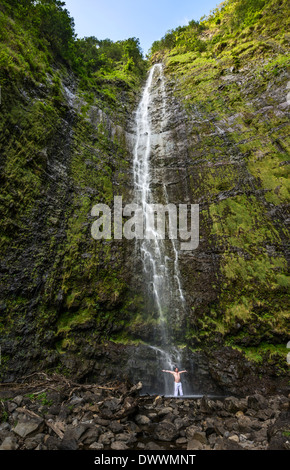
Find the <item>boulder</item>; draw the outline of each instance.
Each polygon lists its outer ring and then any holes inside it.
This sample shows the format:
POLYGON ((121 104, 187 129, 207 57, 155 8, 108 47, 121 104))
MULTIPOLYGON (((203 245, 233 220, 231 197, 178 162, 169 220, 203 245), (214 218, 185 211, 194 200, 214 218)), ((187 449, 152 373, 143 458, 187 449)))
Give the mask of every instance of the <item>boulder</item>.
POLYGON ((269 426, 267 435, 269 441, 268 450, 284 450, 288 449, 289 445, 289 432, 290 412, 285 411, 281 413, 278 419, 276 419, 272 426, 269 426))
POLYGON ((173 409, 174 408, 169 407, 166 407, 162 408, 162 409, 158 411, 158 415, 159 417, 163 417, 164 416, 172 413, 173 409))
POLYGON ((154 435, 157 440, 170 442, 176 440, 179 434, 174 424, 168 421, 165 421, 158 423, 155 428, 154 435))
POLYGON ((186 416, 182 418, 179 417, 175 418, 174 423, 175 426, 177 430, 179 430, 185 427, 189 427, 190 425, 190 419, 186 416))
POLYGON ((256 431, 262 428, 262 422, 254 418, 251 418, 247 416, 244 415, 239 417, 237 421, 238 423, 238 429, 240 433, 251 433, 252 431, 256 431))
POLYGON ((94 450, 102 450, 104 447, 104 445, 100 443, 96 442, 92 443, 89 447, 89 449, 94 450))
POLYGON ((136 438, 135 433, 120 433, 115 436, 116 441, 122 441, 127 443, 131 443, 131 444, 136 442, 136 438))
POLYGON ((111 421, 113 422, 110 422, 109 426, 108 426, 111 431, 116 434, 117 433, 119 433, 123 431, 124 427, 125 426, 120 423, 121 422, 115 421, 111 421))
POLYGON ((200 441, 190 438, 187 445, 187 450, 201 450, 203 449, 203 445, 200 441))
POLYGON ((194 426, 190 426, 186 431, 186 435, 189 441, 190 440, 198 441, 202 444, 206 445, 207 443, 206 433, 201 431, 200 430, 200 429, 194 426))
POLYGON ((186 443, 188 442, 187 438, 183 437, 181 437, 177 439, 175 443, 176 443, 177 446, 188 444, 186 443))
POLYGON ((148 444, 147 442, 145 449, 148 450, 155 450, 157 451, 164 450, 163 447, 159 446, 157 443, 153 442, 149 442, 148 444))
POLYGON ((59 450, 60 444, 61 444, 61 440, 55 436, 48 436, 44 441, 45 448, 48 450, 59 450))
POLYGON ((234 440, 228 438, 222 437, 218 437, 216 443, 214 447, 214 450, 243 450, 243 448, 239 443, 234 440))
POLYGON ((17 450, 18 448, 18 446, 16 438, 12 436, 9 436, 5 438, 0 447, 0 450, 17 450))
POLYGON ((185 432, 188 439, 193 439, 194 434, 200 430, 200 428, 199 427, 195 425, 192 425, 187 428, 186 428, 185 432))
POLYGON ((111 442, 114 437, 114 434, 110 431, 108 431, 100 435, 99 440, 98 438, 98 443, 100 443, 104 445, 110 445, 111 442))
POLYGON ((127 397, 126 397, 119 410, 116 412, 114 414, 115 419, 122 419, 126 417, 130 416, 134 414, 138 411, 138 400, 133 397, 129 396, 127 397))
POLYGON ((128 448, 128 446, 124 443, 126 442, 120 441, 114 441, 111 445, 111 449, 114 450, 127 450, 128 448))
POLYGON ((84 424, 79 424, 76 426, 72 425, 68 425, 64 433, 63 440, 73 440, 78 441, 85 432, 89 426, 90 425, 84 424))
POLYGON ((13 402, 17 404, 18 407, 21 406, 21 405, 23 401, 23 396, 19 395, 17 395, 17 396, 13 398, 13 402))
POLYGON ((140 425, 145 425, 150 423, 151 422, 150 418, 144 415, 137 415, 135 418, 136 423, 140 425))
POLYGON ((34 433, 40 432, 43 427, 44 423, 42 419, 33 419, 29 420, 19 421, 16 425, 12 430, 13 432, 22 438, 26 438, 34 433))
POLYGON ((227 397, 224 401, 224 407, 228 412, 232 413, 241 412, 239 411, 244 412, 247 408, 247 401, 244 399, 240 399, 233 397, 227 397))
POLYGON ((78 447, 78 443, 76 439, 63 439, 59 445, 59 450, 78 450, 79 446, 78 447))
POLYGON ((263 410, 268 407, 268 401, 266 398, 259 394, 255 394, 255 395, 248 396, 247 400, 247 404, 248 408, 252 409, 256 411, 263 410))
POLYGON ((86 429, 84 433, 82 434, 79 441, 85 445, 89 445, 97 441, 102 432, 102 428, 100 426, 92 425, 94 424, 89 424, 86 429))

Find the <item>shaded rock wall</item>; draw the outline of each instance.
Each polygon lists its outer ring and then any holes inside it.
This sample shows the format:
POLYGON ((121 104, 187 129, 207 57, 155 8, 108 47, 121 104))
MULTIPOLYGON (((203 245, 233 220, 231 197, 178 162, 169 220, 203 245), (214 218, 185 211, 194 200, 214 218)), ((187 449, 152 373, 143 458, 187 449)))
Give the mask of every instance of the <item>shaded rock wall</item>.
MULTIPOLYGON (((216 32, 203 32, 202 40, 211 44, 207 51, 176 51, 159 54, 164 63, 165 88, 155 76, 152 106, 152 123, 154 130, 154 150, 152 154, 152 182, 157 199, 163 203, 160 187, 166 186, 168 201, 177 204, 186 202, 200 205, 200 245, 195 251, 178 254, 182 286, 186 299, 186 309, 180 309, 176 298, 166 314, 171 343, 180 347, 182 366, 189 369, 188 381, 196 393, 217 392, 245 393, 255 387, 268 392, 285 387, 287 368, 286 356, 288 307, 289 222, 287 174, 289 159, 287 128, 289 118, 288 79, 285 59, 286 43, 275 30, 280 27, 268 19, 270 10, 261 16, 261 23, 229 37, 222 45, 209 42, 216 32)), ((1 379, 8 381, 37 369, 59 370, 82 381, 111 378, 143 380, 145 387, 162 386, 154 352, 148 345, 162 342, 155 309, 148 297, 139 256, 134 243, 119 241, 95 242, 90 235, 92 206, 99 202, 112 205, 114 195, 122 195, 125 202, 132 202, 132 151, 134 144, 134 112, 139 98, 135 91, 117 82, 119 100, 113 104, 108 97, 97 101, 79 88, 76 78, 63 66, 59 70, 45 65, 37 73, 31 69, 25 80, 16 66, 12 80, 6 70, 1 76, 6 86, 2 87, 1 140, 1 270, 0 295, 1 379)), ((276 14, 283 15, 277 6, 276 14)))

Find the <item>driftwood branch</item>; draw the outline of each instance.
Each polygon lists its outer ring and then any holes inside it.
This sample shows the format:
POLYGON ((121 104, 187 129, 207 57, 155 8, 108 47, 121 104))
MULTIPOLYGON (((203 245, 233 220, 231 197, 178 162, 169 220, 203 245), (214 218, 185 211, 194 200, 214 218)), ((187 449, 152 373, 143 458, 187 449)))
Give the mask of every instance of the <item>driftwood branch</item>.
POLYGON ((44 420, 43 419, 42 417, 38 415, 34 412, 25 408, 26 407, 19 407, 15 410, 20 413, 24 413, 33 418, 36 418, 40 420, 44 420))
POLYGON ((49 427, 62 439, 64 435, 64 427, 63 423, 59 422, 45 421, 46 425, 49 427))

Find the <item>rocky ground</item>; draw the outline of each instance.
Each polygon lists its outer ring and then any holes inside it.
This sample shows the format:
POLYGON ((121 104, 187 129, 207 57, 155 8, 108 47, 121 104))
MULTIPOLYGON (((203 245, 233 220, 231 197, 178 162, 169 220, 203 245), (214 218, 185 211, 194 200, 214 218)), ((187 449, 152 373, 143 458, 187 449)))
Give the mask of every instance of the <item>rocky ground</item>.
POLYGON ((65 378, 56 375, 49 377, 43 374, 37 374, 20 384, 0 384, 0 450, 110 450, 244 450, 290 450, 289 407, 289 396, 279 395, 266 397, 256 393, 242 398, 231 396, 223 398, 212 398, 205 396, 198 398, 170 398, 159 396, 142 396, 142 384, 110 384, 106 386, 77 384, 65 378))

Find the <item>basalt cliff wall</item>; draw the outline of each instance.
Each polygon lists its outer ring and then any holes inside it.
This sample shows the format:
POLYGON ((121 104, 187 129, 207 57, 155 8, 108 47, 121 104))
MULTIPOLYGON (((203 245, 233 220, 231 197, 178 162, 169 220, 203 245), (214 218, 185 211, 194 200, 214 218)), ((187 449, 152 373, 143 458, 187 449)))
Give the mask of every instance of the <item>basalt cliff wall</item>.
MULTIPOLYGON (((86 89, 76 73, 65 64, 34 50, 34 69, 31 63, 25 30, 18 30, 10 18, 4 42, 13 52, 11 62, 6 56, 1 74, 1 212, 1 279, 0 290, 1 380, 11 381, 38 370, 62 372, 80 381, 142 380, 145 388, 154 382, 160 389, 155 351, 149 347, 156 334, 157 317, 148 307, 141 263, 134 242, 123 239, 98 242, 91 237, 91 207, 100 202, 112 206, 114 195, 123 196, 123 203, 132 202, 132 151, 134 144, 134 115, 144 82, 103 77, 102 90, 86 89)), ((182 362, 197 393, 233 392, 242 394, 254 389, 266 392, 285 389, 287 377, 287 296, 289 255, 287 174, 289 155, 287 128, 289 117, 287 61, 287 38, 283 32, 286 2, 275 2, 263 8, 252 25, 225 34, 221 32, 232 10, 213 14, 198 35, 198 49, 187 50, 178 46, 157 50, 151 55, 151 62, 162 62, 165 81, 166 107, 165 147, 161 151, 156 140, 152 159, 154 184, 161 180, 166 185, 169 203, 200 204, 200 243, 196 250, 179 253, 179 265, 187 309, 173 308, 168 317, 171 340, 182 350, 182 362)), ((152 90, 152 124, 157 130, 159 123, 160 84, 157 77, 152 90)))

